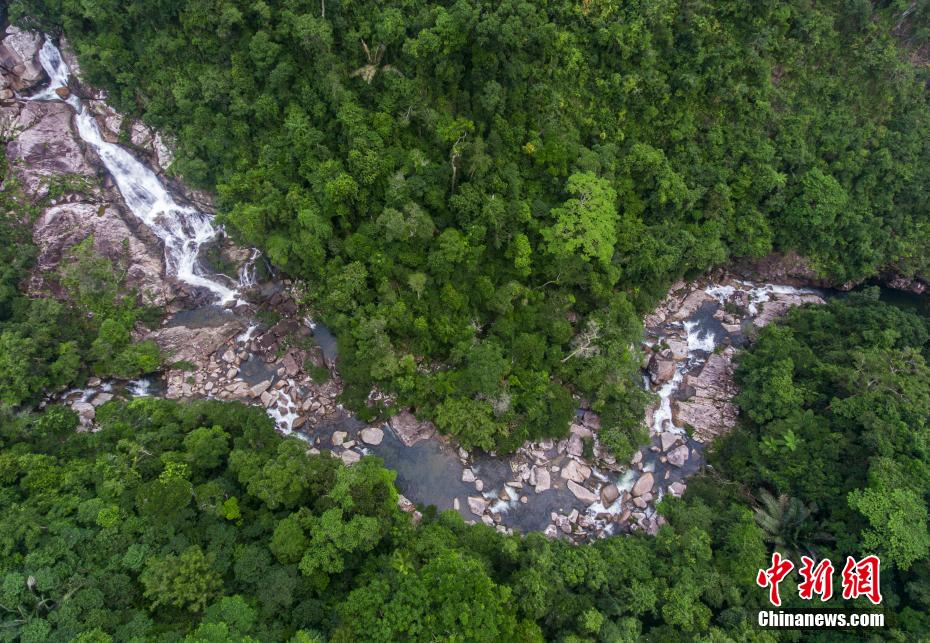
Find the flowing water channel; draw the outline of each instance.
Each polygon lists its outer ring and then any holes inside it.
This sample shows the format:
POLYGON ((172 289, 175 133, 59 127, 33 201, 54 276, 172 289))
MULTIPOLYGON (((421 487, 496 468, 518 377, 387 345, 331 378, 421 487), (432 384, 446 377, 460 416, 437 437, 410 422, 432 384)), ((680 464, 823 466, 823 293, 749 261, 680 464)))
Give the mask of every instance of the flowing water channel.
MULTIPOLYGON (((219 276, 207 274, 199 260, 200 248, 216 239, 221 231, 214 223, 212 217, 189 206, 179 204, 154 172, 120 145, 104 141, 95 119, 78 97, 69 92, 64 100, 56 91, 66 87, 71 72, 57 48, 47 36, 39 55, 40 62, 50 79, 49 87, 31 98, 35 100, 63 100, 75 110, 77 129, 81 139, 93 148, 114 180, 128 208, 164 242, 167 273, 187 284, 210 291, 221 305, 237 301, 237 291, 219 276)), ((248 269, 240 281, 253 278, 248 269)))

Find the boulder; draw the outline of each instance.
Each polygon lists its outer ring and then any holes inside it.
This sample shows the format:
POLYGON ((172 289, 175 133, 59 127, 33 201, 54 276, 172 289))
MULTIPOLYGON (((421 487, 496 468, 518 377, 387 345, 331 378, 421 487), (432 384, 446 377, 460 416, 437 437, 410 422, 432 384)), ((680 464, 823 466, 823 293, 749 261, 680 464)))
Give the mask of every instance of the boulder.
POLYGON ((667 459, 668 463, 676 467, 682 467, 688 459, 690 455, 689 448, 685 445, 680 445, 667 454, 667 459))
POLYGON ((361 459, 361 455, 354 451, 350 450, 344 450, 340 455, 341 461, 347 466, 357 463, 361 459))
POLYGON ((566 444, 566 452, 577 457, 581 457, 584 450, 584 444, 581 436, 576 433, 571 433, 566 444))
POLYGON ((419 442, 430 438, 434 435, 436 430, 434 425, 430 422, 421 422, 417 420, 413 414, 406 410, 393 417, 390 421, 390 426, 401 441, 408 447, 412 446, 419 442))
POLYGON ((676 361, 681 361, 687 359, 688 355, 688 346, 687 341, 676 338, 668 338, 665 340, 668 347, 668 349, 672 359, 676 361))
POLYGON ((347 432, 343 431, 335 431, 331 437, 331 441, 333 446, 338 446, 342 445, 345 441, 347 437, 347 432))
POLYGON ((681 497, 685 491, 687 486, 682 481, 677 481, 669 485, 669 491, 673 496, 677 497, 681 497))
POLYGON ((594 431, 600 430, 601 426, 601 421, 599 415, 591 411, 585 411, 583 415, 583 422, 584 426, 594 431))
POLYGON ((535 467, 534 472, 536 482, 534 486, 535 493, 541 493, 550 489, 551 487, 551 480, 550 473, 547 469, 540 467, 535 467))
POLYGON ((600 495, 601 503, 604 507, 608 507, 614 503, 619 496, 619 490, 616 484, 611 483, 603 486, 600 491, 600 495))
POLYGON ((153 134, 150 128, 140 121, 136 120, 131 124, 130 133, 130 140, 134 146, 146 148, 152 141, 153 134))
POLYGON ((467 483, 474 483, 476 479, 473 470, 470 468, 465 468, 462 472, 461 478, 462 482, 467 483))
POLYGON ((482 497, 469 497, 468 498, 469 509, 475 516, 482 516, 485 512, 488 506, 488 501, 482 497))
POLYGON ((300 372, 300 365, 294 355, 295 354, 289 352, 282 360, 282 364, 288 377, 294 377, 300 372))
POLYGON ((652 472, 646 472, 638 479, 631 490, 631 494, 634 498, 650 492, 654 484, 654 477, 652 472))
POLYGON ((72 404, 71 407, 74 412, 78 414, 80 422, 83 426, 87 426, 91 425, 95 417, 96 411, 95 407, 91 404, 87 402, 83 402, 79 401, 72 404))
POLYGON ((384 435, 383 429, 376 427, 369 427, 362 430, 360 434, 361 441, 369 445, 378 445, 382 442, 384 435))
POLYGON ((113 399, 113 394, 106 392, 101 392, 96 394, 91 401, 91 404, 95 407, 100 406, 113 399))
POLYGON ((664 432, 660 435, 661 447, 662 451, 667 451, 677 444, 679 441, 680 436, 677 434, 669 432, 664 432))
POLYGON ((672 379, 675 375, 676 365, 675 361, 668 357, 658 354, 654 354, 650 359, 648 368, 653 382, 658 384, 666 382, 672 379))
POLYGON ((599 500, 598 496, 593 492, 585 487, 571 480, 566 483, 568 488, 577 499, 587 505, 593 504, 599 500))
MULTIPOLYGON (((173 162, 174 156, 168 141, 165 140, 160 132, 156 132, 153 142, 156 164, 165 172, 173 162)), ((200 193, 195 192, 191 198, 203 209, 212 210, 211 196, 206 195, 202 198, 200 193), (205 200, 209 202, 204 203, 205 200)))
POLYGON ((262 395, 266 391, 267 391, 271 384, 271 380, 265 380, 254 385, 250 389, 250 395, 253 397, 258 397, 262 395))
POLYGON ((591 473, 591 468, 574 460, 569 460, 567 464, 561 469, 560 476, 564 479, 578 483, 582 483, 590 477, 591 473))

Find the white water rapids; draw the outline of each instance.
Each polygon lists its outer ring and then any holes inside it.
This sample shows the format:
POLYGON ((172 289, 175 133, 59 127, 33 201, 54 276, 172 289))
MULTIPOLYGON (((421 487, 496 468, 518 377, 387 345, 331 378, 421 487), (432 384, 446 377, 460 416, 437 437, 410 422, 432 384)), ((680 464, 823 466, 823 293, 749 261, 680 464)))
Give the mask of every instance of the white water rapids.
MULTIPOLYGON (((238 300, 236 291, 204 273, 198 258, 201 247, 216 238, 220 230, 213 222, 212 217, 193 208, 177 203, 155 173, 122 147, 104 140, 95 119, 83 105, 77 96, 71 94, 64 100, 75 109, 78 135, 94 149, 115 181, 129 209, 164 242, 165 249, 166 271, 185 283, 210 290, 221 305, 238 300)), ((55 90, 67 87, 70 70, 56 47, 47 37, 39 55, 40 62, 51 80, 47 89, 32 97, 33 100, 63 100, 55 90)), ((239 278, 247 286, 254 277, 247 273, 239 278)))

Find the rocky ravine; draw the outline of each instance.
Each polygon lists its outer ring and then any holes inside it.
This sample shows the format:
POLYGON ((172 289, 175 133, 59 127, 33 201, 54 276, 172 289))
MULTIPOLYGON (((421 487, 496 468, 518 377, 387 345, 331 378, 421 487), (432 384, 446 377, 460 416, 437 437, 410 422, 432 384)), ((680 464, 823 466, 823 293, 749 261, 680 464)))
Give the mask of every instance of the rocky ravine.
MULTIPOLYGON (((160 329, 137 334, 155 340, 175 364, 155 382, 100 383, 65 397, 92 431, 96 407, 117 395, 162 394, 176 399, 211 398, 238 400, 265 407, 283 433, 299 435, 312 451, 327 450, 350 465, 371 452, 398 472, 398 486, 415 502, 455 509, 469 520, 481 521, 502 531, 535 529, 580 540, 634 530, 654 533, 661 522, 654 505, 667 493, 682 494, 686 477, 701 469, 704 443, 734 426, 732 355, 751 325, 762 326, 798 303, 821 301, 817 294, 786 287, 752 285, 721 273, 690 284, 678 284, 645 322, 644 371, 659 400, 646 419, 653 442, 639 451, 630 463, 618 463, 599 443, 600 419, 582 408, 566 439, 527 444, 510 457, 466 453, 404 409, 387 424, 366 425, 352 418, 336 403, 341 387, 331 358, 315 345, 326 333, 300 314, 296 284, 254 281, 255 253, 219 238, 226 261, 238 266, 238 276, 205 275, 222 289, 235 291, 228 304, 219 307, 208 289, 194 287, 171 272, 163 238, 153 232, 157 217, 146 224, 134 214, 119 191, 126 186, 114 181, 93 145, 85 144, 76 127, 75 108, 89 111, 104 142, 130 141, 133 155, 155 170, 162 185, 170 185, 177 204, 173 213, 196 218, 209 211, 209 198, 170 183, 163 173, 172 156, 161 136, 109 109, 102 94, 83 88, 75 78, 65 78, 48 100, 28 100, 48 79, 37 61, 43 39, 10 27, 0 47, 3 89, 0 95, 0 118, 13 140, 5 146, 14 177, 28 199, 42 206, 33 233, 41 255, 31 286, 33 293, 56 292, 55 270, 70 247, 93 233, 96 251, 128 265, 128 280, 169 313, 160 329), (49 186, 67 177, 71 187, 54 201, 48 200, 49 186), (585 458, 585 442, 591 443, 593 456, 585 458), (79 91, 80 102, 68 97, 79 91)), ((129 175, 152 181, 141 167, 129 175)), ((65 48, 63 58, 73 70, 77 65, 65 48)), ((412 502, 402 497, 402 507, 415 514, 412 502)))

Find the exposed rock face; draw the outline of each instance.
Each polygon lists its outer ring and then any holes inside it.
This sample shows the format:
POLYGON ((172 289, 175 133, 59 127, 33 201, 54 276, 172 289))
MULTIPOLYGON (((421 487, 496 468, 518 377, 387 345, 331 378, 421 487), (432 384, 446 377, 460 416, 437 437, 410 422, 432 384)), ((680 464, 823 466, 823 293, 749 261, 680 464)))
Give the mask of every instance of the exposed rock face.
POLYGON ((812 303, 821 304, 825 301, 817 294, 802 293, 800 294, 787 294, 779 295, 777 299, 760 304, 760 310, 753 320, 755 326, 760 328, 785 315, 789 309, 807 303, 812 303))
POLYGON ((54 288, 54 284, 45 282, 45 276, 53 275, 72 247, 93 234, 94 251, 120 265, 126 265, 126 281, 137 289, 147 302, 163 303, 170 298, 170 285, 161 276, 164 272, 163 255, 151 251, 157 247, 157 242, 146 228, 137 223, 135 231, 127 225, 128 219, 120 215, 114 204, 76 203, 67 203, 49 207, 38 218, 33 229, 33 236, 39 252, 33 285, 34 289, 54 288))
POLYGON ((783 284, 795 286, 820 287, 838 287, 835 283, 828 279, 821 277, 811 265, 809 260, 793 252, 786 253, 772 253, 763 258, 736 262, 730 266, 730 271, 743 278, 758 282, 783 284))
MULTIPOLYGON (((45 78, 45 73, 36 60, 36 56, 42 44, 42 38, 40 34, 23 31, 14 26, 9 26, 6 31, 6 36, 0 44, 0 69, 4 70, 4 91, 8 88, 20 92, 30 89, 42 82, 45 78)), ((2 98, 12 98, 12 94, 2 98)))
POLYGON ((98 185, 97 173, 90 161, 90 153, 86 156, 72 127, 73 111, 67 104, 59 102, 24 102, 13 127, 19 132, 14 140, 7 145, 7 156, 17 175, 24 190, 32 196, 40 198, 47 194, 49 180, 67 175, 77 175, 89 180, 92 186, 98 185))
POLYGON ((907 277, 890 273, 892 274, 883 275, 880 279, 881 283, 890 288, 916 294, 924 294, 930 290, 930 275, 920 275, 912 277, 907 277))
POLYGON ((30 288, 33 293, 57 288, 52 278, 71 247, 90 236, 94 235, 94 249, 100 254, 125 267, 127 283, 153 304, 162 305, 171 299, 173 289, 164 276, 164 253, 161 243, 150 230, 122 207, 120 196, 98 169, 99 161, 91 150, 83 147, 74 131, 72 108, 61 102, 16 102, 12 108, 6 108, 3 117, 9 120, 16 137, 6 147, 5 151, 19 186, 28 198, 36 201, 47 198, 51 183, 69 181, 71 191, 64 194, 59 200, 48 204, 35 223, 33 236, 39 252, 30 288))
POLYGON ((720 353, 711 355, 697 376, 685 375, 682 386, 694 390, 694 395, 686 401, 672 401, 672 415, 673 423, 679 426, 689 426, 694 429, 693 438, 701 442, 706 442, 729 431, 737 424, 738 408, 731 402, 736 390, 733 381, 734 367, 732 361, 734 351, 730 346, 720 353))
POLYGON ((672 314, 671 319, 678 321, 686 319, 692 315, 706 302, 710 301, 711 297, 707 293, 702 290, 694 290, 685 298, 672 314))
MULTIPOLYGON (((229 322, 217 327, 190 328, 186 326, 177 326, 162 328, 152 332, 147 338, 155 341, 164 352, 168 355, 171 362, 184 361, 197 365, 203 362, 206 357, 215 352, 228 341, 243 331, 245 327, 244 322, 232 317, 229 322)), ((269 386, 266 384, 264 389, 254 394, 258 395, 269 386)))

